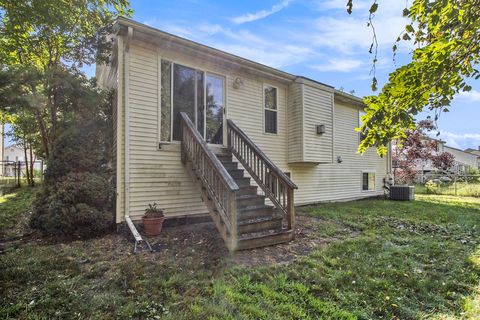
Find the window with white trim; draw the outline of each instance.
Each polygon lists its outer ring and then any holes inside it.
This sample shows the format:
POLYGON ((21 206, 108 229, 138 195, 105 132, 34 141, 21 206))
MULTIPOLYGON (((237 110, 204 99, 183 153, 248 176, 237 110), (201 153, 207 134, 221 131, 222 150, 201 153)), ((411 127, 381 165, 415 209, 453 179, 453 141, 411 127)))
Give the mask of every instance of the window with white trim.
POLYGON ((277 115, 277 88, 269 85, 265 85, 264 88, 264 132, 267 133, 277 134, 277 120, 278 122, 277 115))
POLYGON ((362 190, 365 191, 370 191, 375 190, 375 172, 362 172, 362 190))

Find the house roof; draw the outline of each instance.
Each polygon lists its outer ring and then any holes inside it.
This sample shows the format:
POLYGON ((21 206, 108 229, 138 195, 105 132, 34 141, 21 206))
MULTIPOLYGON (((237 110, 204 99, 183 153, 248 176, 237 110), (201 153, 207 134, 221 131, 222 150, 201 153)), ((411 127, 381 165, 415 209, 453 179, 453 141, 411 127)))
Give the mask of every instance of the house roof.
POLYGON ((152 37, 158 41, 168 41, 170 45, 178 45, 193 50, 197 55, 202 54, 209 56, 214 56, 216 60, 220 59, 231 64, 237 65, 243 69, 249 69, 251 72, 267 74, 283 81, 291 82, 301 80, 320 86, 324 89, 333 91, 337 100, 341 101, 348 102, 363 106, 363 99, 337 90, 332 86, 303 76, 299 76, 259 63, 212 47, 194 41, 183 38, 124 17, 118 17, 116 25, 117 31, 121 34, 126 34, 129 27, 147 36, 146 40, 152 41, 152 37))

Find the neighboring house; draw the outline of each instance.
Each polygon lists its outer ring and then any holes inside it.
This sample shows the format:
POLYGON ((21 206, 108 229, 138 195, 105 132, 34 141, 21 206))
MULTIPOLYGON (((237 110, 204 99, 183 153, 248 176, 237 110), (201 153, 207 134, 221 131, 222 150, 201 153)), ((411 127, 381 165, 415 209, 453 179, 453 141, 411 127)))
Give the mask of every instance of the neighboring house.
POLYGON ((362 155, 357 153, 360 137, 357 131, 364 106, 361 99, 338 91, 326 84, 285 72, 163 32, 128 19, 120 18, 117 23, 112 65, 97 67, 97 77, 101 85, 116 90, 115 105, 116 190, 117 194, 116 223, 140 219, 148 204, 155 202, 163 209, 167 218, 191 218, 209 213, 230 249, 249 248, 292 240, 295 217, 293 206, 332 201, 343 201, 384 195, 384 179, 391 171, 391 155, 381 158, 373 148, 362 155))
POLYGON ((473 154, 477 156, 477 168, 480 169, 480 146, 478 146, 478 149, 475 149, 469 148, 464 151, 472 154, 473 154))
MULTIPOLYGON (((473 153, 448 146, 447 146, 445 141, 437 139, 428 138, 428 139, 437 141, 437 147, 436 154, 440 154, 444 152, 447 152, 453 155, 455 159, 454 164, 450 170, 454 172, 458 172, 462 173, 467 172, 470 167, 478 167, 478 162, 479 157, 473 153)), ((416 168, 421 174, 425 174, 431 172, 439 170, 433 166, 432 161, 428 160, 418 160, 417 163, 416 168)))
MULTIPOLYGON (((21 169, 22 175, 25 175, 25 154, 23 148, 15 145, 11 145, 4 148, 3 157, 3 170, 2 172, 4 176, 10 177, 14 176, 17 169, 17 163, 21 161, 21 169)), ((36 159, 35 153, 33 156, 34 164, 34 170, 42 170, 42 161, 36 159)), ((26 155, 28 156, 28 161, 30 161, 30 155, 26 155)))

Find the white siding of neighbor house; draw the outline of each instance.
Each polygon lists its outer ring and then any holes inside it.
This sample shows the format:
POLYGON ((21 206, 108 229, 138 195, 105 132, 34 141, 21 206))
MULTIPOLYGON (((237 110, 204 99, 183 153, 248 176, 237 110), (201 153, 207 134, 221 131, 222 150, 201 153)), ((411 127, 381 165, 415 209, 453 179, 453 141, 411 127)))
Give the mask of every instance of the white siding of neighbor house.
POLYGON ((455 161, 467 166, 476 167, 477 165, 477 156, 471 153, 456 149, 445 145, 442 150, 451 154, 455 157, 455 161))
MULTIPOLYGON (((129 52, 119 53, 120 67, 118 71, 119 79, 119 101, 117 138, 119 142, 117 152, 119 159, 117 167, 121 171, 117 180, 118 203, 117 208, 117 222, 122 221, 126 209, 133 219, 139 219, 148 204, 155 202, 163 209, 168 217, 208 213, 200 198, 200 193, 182 164, 180 158, 180 143, 163 144, 159 150, 159 122, 159 85, 158 81, 159 63, 161 58, 217 74, 225 76, 226 106, 227 117, 233 120, 282 170, 291 172, 292 178, 299 188, 295 194, 297 204, 358 198, 382 194, 382 179, 387 171, 387 160, 379 158, 372 149, 363 156, 356 154, 359 134, 353 130, 358 124, 358 108, 337 104, 332 108, 318 109, 314 92, 308 92, 309 106, 305 107, 310 129, 315 134, 314 124, 326 124, 327 132, 324 140, 333 139, 334 145, 324 153, 317 154, 320 159, 330 164, 288 164, 300 151, 297 135, 287 137, 287 133, 297 129, 287 118, 287 100, 297 105, 299 100, 288 95, 297 95, 286 84, 262 78, 200 59, 167 46, 159 48, 135 40, 130 43, 129 52), (263 90, 264 84, 278 87, 278 134, 264 134, 263 90), (361 171, 376 171, 376 191, 361 192, 361 171), (237 77, 241 77, 243 85, 234 90, 233 83, 237 77), (331 161, 342 155, 343 163, 331 161), (328 114, 333 114, 334 119, 329 122, 328 114)), ((298 113, 289 109, 292 120, 301 123, 298 113)), ((317 97, 326 107, 329 102, 325 97, 317 97)), ((313 158, 317 149, 312 149, 313 158)))

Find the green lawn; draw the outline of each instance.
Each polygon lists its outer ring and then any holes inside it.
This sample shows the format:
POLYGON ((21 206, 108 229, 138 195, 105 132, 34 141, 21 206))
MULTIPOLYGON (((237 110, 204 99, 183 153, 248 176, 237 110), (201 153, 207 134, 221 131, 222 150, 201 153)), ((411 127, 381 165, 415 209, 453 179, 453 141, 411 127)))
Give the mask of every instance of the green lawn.
MULTIPOLYGON (((347 229, 352 231, 352 237, 340 237, 287 265, 233 266, 226 262, 228 257, 216 259, 194 259, 196 252, 191 251, 191 259, 177 259, 182 255, 189 257, 190 252, 176 252, 165 259, 157 254, 131 255, 131 241, 120 235, 108 235, 99 239, 58 244, 37 241, 19 245, 7 245, 4 253, 0 255, 1 319, 115 319, 317 319, 478 319, 480 314, 480 198, 418 195, 416 202, 395 202, 383 200, 367 200, 348 203, 322 205, 301 209, 306 214, 319 217, 318 235, 322 237, 345 233, 347 229)), ((17 195, 0 199, 2 228, 14 217, 12 210, 21 215, 29 206, 19 207, 13 199, 19 197, 28 198, 29 191, 22 191, 17 195)))

